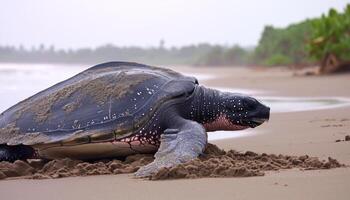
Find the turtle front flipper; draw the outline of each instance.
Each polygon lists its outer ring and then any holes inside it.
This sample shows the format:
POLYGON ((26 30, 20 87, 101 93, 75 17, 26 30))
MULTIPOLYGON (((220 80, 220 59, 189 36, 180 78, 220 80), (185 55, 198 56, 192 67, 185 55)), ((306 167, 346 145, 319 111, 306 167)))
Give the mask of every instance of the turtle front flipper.
POLYGON ((188 120, 181 119, 179 123, 175 123, 179 126, 177 129, 171 128, 165 130, 161 137, 161 143, 159 148, 155 156, 155 160, 151 163, 145 166, 140 168, 135 174, 136 177, 148 177, 158 172, 163 167, 169 168, 179 164, 187 162, 199 156, 203 152, 205 147, 207 143, 207 135, 205 130, 203 126, 196 122, 188 120))

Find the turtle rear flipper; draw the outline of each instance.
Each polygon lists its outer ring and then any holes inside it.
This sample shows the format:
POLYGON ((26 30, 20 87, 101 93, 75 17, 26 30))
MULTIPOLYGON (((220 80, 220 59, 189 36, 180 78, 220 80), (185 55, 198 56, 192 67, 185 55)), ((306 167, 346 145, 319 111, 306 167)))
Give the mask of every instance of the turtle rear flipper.
POLYGON ((155 160, 151 163, 145 166, 140 168, 135 174, 136 177, 148 177, 158 172, 163 167, 169 168, 178 165, 178 164, 187 162, 199 156, 203 152, 205 147, 207 143, 207 135, 205 130, 203 126, 198 123, 193 121, 182 119, 177 119, 178 123, 174 123, 181 126, 177 129, 166 129, 161 136, 161 143, 159 148, 155 156, 155 160))
POLYGON ((34 156, 35 152, 33 148, 29 146, 23 145, 19 145, 11 146, 4 144, 0 144, 0 162, 3 161, 7 161, 12 162, 16 160, 23 160, 31 158, 34 156))

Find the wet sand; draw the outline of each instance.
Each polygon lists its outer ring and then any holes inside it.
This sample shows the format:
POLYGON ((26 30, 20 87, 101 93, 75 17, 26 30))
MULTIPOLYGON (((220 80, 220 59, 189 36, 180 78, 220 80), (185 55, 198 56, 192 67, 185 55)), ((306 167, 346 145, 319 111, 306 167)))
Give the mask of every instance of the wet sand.
MULTIPOLYGON (((130 175, 110 175, 38 180, 10 180, 0 181, 0 194, 5 199, 117 199, 121 198, 128 199, 215 199, 255 199, 263 197, 267 199, 349 199, 348 191, 350 183, 350 168, 338 168, 337 169, 304 171, 293 169, 266 172, 265 176, 237 178, 214 178, 188 179, 157 181, 150 181, 135 179, 130 175)), ((244 152, 249 150, 259 153, 269 153, 299 156, 307 154, 311 156, 316 156, 325 160, 330 156, 345 164, 350 164, 349 141, 334 142, 339 139, 344 140, 345 135, 350 135, 350 107, 325 110, 285 113, 276 113, 271 116, 270 122, 258 128, 258 134, 248 137, 220 140, 213 142, 218 146, 227 150, 233 149, 244 152)), ((350 97, 348 89, 350 85, 350 74, 343 75, 316 77, 298 77, 292 76, 292 72, 280 69, 267 70, 261 69, 224 68, 217 73, 220 78, 206 81, 204 85, 219 87, 231 87, 258 90, 268 90, 267 96, 301 96, 305 97, 328 96, 350 97)), ((216 73, 213 69, 206 68, 199 71, 212 74, 216 73)), ((192 71, 195 69, 180 68, 180 71, 192 71)))

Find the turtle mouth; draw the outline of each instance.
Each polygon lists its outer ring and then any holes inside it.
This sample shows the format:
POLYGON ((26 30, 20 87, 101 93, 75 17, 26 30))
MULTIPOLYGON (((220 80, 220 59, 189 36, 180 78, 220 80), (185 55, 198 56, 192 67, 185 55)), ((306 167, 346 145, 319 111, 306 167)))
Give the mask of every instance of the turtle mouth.
POLYGON ((243 130, 248 128, 251 126, 241 124, 237 124, 231 123, 230 128, 229 126, 229 130, 243 130))
POLYGON ((261 106, 261 107, 256 115, 248 120, 244 121, 244 124, 248 125, 249 127, 254 128, 260 125, 269 120, 270 116, 270 108, 266 106, 261 106))
POLYGON ((260 125, 269 120, 270 119, 258 118, 254 118, 248 122, 249 127, 254 128, 260 125))

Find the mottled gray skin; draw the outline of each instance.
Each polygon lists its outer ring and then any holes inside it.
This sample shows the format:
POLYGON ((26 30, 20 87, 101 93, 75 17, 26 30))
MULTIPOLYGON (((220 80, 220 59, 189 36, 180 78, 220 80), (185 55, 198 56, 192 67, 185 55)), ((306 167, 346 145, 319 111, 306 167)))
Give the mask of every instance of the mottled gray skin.
POLYGON ((200 86, 195 78, 185 76, 171 70, 134 63, 120 62, 111 62, 95 66, 67 80, 53 86, 13 106, 0 115, 0 160, 11 160, 41 157, 50 159, 68 157, 79 159, 96 159, 109 157, 124 156, 137 153, 156 153, 154 162, 138 170, 135 176, 142 177, 149 176, 155 173, 162 167, 169 167, 189 161, 202 153, 207 143, 207 131, 222 130, 235 130, 258 126, 269 118, 269 108, 263 105, 253 98, 239 94, 225 93, 200 86))

